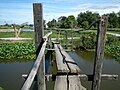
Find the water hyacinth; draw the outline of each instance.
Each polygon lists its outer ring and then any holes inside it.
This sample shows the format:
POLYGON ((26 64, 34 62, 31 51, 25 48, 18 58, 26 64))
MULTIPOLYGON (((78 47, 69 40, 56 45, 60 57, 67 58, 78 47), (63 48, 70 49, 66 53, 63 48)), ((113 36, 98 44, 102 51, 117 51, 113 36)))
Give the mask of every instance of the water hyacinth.
POLYGON ((4 43, 0 44, 0 58, 19 58, 34 59, 35 57, 35 44, 31 43, 4 43))

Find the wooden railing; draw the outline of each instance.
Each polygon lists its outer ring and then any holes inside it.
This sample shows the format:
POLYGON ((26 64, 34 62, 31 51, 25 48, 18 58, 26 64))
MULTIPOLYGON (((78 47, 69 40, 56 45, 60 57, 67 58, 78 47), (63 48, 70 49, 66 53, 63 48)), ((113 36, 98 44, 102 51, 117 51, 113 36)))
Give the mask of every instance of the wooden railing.
POLYGON ((38 71, 38 69, 40 66, 40 64, 43 59, 46 46, 48 40, 50 35, 53 33, 51 32, 49 33, 43 37, 44 41, 44 42, 38 56, 34 64, 28 77, 23 86, 21 90, 29 90, 31 86, 38 71))

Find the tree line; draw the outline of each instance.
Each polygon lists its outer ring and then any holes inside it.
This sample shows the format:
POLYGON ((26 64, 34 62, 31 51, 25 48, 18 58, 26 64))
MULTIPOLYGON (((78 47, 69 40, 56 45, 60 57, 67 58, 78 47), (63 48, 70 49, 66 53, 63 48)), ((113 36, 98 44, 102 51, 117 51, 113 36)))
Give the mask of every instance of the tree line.
MULTIPOLYGON (((69 15, 68 17, 64 16, 60 16, 57 20, 54 19, 48 22, 47 24, 48 28, 83 28, 87 27, 97 20, 98 20, 98 17, 100 17, 99 13, 94 13, 90 11, 85 11, 87 12, 82 12, 78 14, 77 18, 76 19, 74 15, 69 15)), ((107 16, 108 16, 108 28, 120 28, 120 11, 117 13, 113 12, 108 14, 103 14, 107 16)), ((92 27, 92 28, 96 28, 98 27, 98 23, 95 23, 92 27)), ((45 25, 45 20, 44 23, 45 25)))

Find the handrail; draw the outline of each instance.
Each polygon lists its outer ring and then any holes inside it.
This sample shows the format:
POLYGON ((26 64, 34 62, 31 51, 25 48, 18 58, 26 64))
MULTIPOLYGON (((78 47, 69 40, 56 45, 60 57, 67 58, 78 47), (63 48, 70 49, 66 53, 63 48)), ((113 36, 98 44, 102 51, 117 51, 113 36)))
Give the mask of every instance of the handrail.
POLYGON ((29 90, 33 82, 36 75, 41 62, 44 55, 45 49, 48 39, 48 37, 53 33, 51 32, 49 33, 43 37, 45 40, 40 51, 38 56, 36 60, 30 73, 22 88, 21 90, 29 90))

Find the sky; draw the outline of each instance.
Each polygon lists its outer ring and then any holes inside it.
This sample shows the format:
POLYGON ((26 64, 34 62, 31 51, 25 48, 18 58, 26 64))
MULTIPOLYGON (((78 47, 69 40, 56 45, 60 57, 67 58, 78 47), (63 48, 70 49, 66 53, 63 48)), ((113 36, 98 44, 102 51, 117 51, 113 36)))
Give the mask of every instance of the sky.
POLYGON ((76 17, 81 12, 83 12, 90 11, 99 13, 101 15, 108 13, 110 13, 114 11, 116 13, 120 11, 120 0, 0 0, 0 24, 4 24, 6 23, 11 24, 15 23, 16 24, 21 24, 27 22, 30 24, 33 24, 33 3, 42 3, 43 5, 43 17, 46 22, 47 22, 53 19, 56 19, 61 16, 65 16, 74 15, 76 17))

